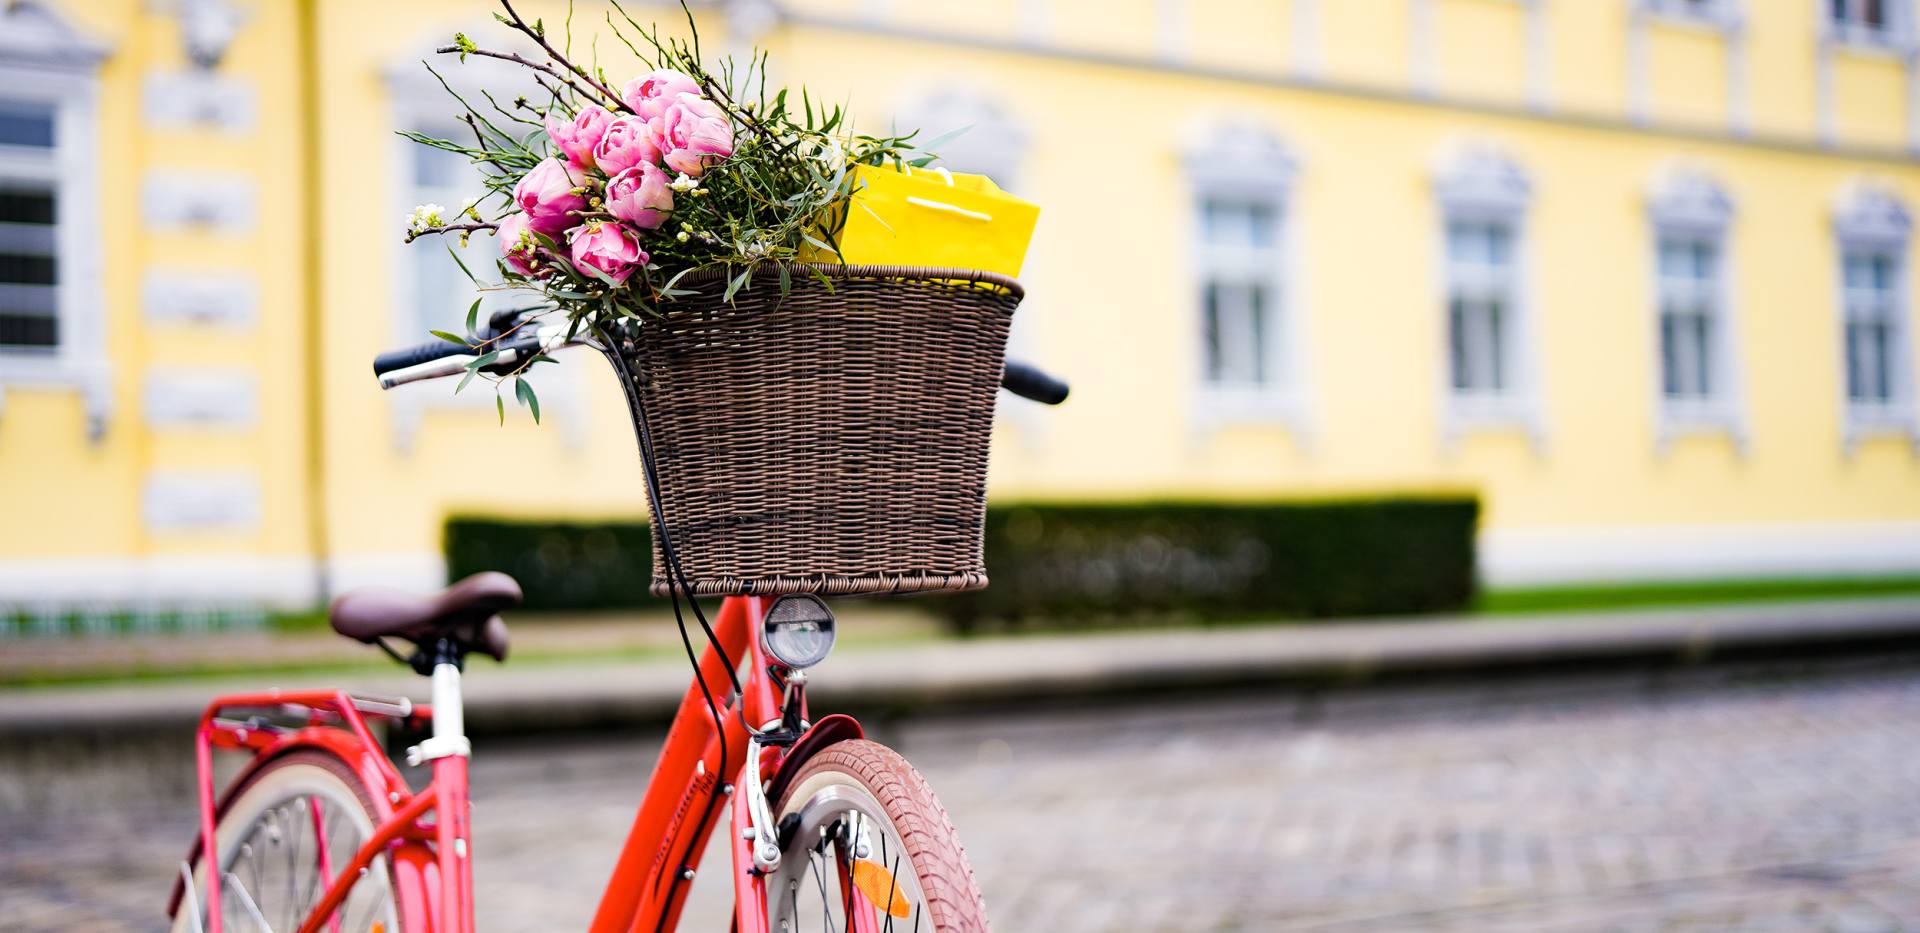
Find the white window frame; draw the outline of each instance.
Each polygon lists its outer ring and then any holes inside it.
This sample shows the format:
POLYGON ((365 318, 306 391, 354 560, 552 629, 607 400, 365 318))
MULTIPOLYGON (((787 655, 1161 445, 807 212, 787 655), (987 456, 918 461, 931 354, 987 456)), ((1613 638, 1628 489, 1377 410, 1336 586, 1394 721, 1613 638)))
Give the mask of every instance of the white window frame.
POLYGON ((1911 260, 1912 217, 1907 208, 1892 190, 1867 182, 1856 182, 1841 193, 1834 215, 1838 370, 1838 394, 1843 410, 1843 447, 1850 453, 1861 440, 1890 435, 1909 439, 1920 451, 1920 406, 1916 406, 1912 323, 1911 260), (1894 258, 1894 332, 1891 338, 1892 356, 1891 400, 1884 403, 1859 403, 1850 396, 1846 331, 1849 312, 1848 287, 1845 278, 1848 255, 1864 251, 1887 254, 1894 258))
POLYGON ((1824 41, 1856 50, 1894 54, 1911 54, 1915 47, 1915 26, 1911 0, 1881 0, 1888 19, 1884 26, 1876 28, 1860 22, 1867 0, 1844 0, 1851 15, 1843 22, 1834 21, 1831 14, 1831 0, 1815 0, 1821 35, 1824 41))
POLYGON ((1191 190, 1192 262, 1189 288, 1192 302, 1194 389, 1190 422, 1199 437, 1230 426, 1283 427, 1294 433, 1297 442, 1310 446, 1314 437, 1305 347, 1306 335, 1299 242, 1291 215, 1298 161, 1290 148, 1258 122, 1226 119, 1197 131, 1185 156, 1191 190), (1262 356, 1266 377, 1259 383, 1236 384, 1211 381, 1208 374, 1205 290, 1217 275, 1256 280, 1270 297, 1262 356), (1273 247, 1262 256, 1218 254, 1205 240, 1206 204, 1217 199, 1267 206, 1275 222, 1273 247))
POLYGON ((1637 11, 1661 21, 1687 26, 1703 27, 1720 31, 1730 31, 1738 28, 1744 23, 1740 0, 1706 0, 1700 3, 1694 3, 1687 0, 1634 0, 1637 11))
POLYGON ((1442 151, 1433 180, 1438 205, 1436 306, 1438 317, 1438 382, 1443 440, 1450 447, 1466 433, 1517 429, 1527 434, 1537 451, 1544 448, 1546 436, 1537 360, 1537 345, 1528 214, 1532 185, 1522 168, 1502 150, 1484 143, 1453 144, 1442 151), (1451 304, 1457 283, 1451 251, 1451 226, 1461 223, 1502 224, 1512 231, 1508 325, 1501 334, 1507 377, 1505 389, 1492 393, 1456 390, 1452 368, 1451 304))
MULTIPOLYGON (((380 349, 418 344, 431 340, 414 300, 420 249, 444 252, 446 246, 433 236, 409 244, 397 233, 408 213, 420 203, 413 169, 420 145, 396 133, 430 127, 458 126, 459 105, 420 63, 438 58, 427 45, 393 63, 383 74, 389 95, 391 125, 389 218, 396 231, 391 241, 389 338, 380 349)), ((458 394, 451 383, 423 391, 385 393, 392 417, 393 442, 396 449, 409 452, 429 411, 481 413, 494 417, 494 385, 477 379, 458 394)), ((574 415, 585 401, 576 366, 542 367, 535 381, 547 422, 557 422, 563 442, 569 450, 581 450, 586 440, 586 418, 574 415)), ((514 87, 536 90, 519 67, 499 61, 472 58, 457 68, 436 68, 466 100, 485 106, 482 87, 504 102, 512 100, 514 87)), ((472 274, 484 281, 489 279, 497 244, 490 234, 480 233, 471 240, 475 252, 486 258, 479 266, 465 256, 472 274)), ((492 311, 535 302, 531 295, 495 291, 484 296, 479 318, 482 324, 492 311)), ((441 203, 449 214, 462 208, 466 201, 441 203)), ((476 183, 467 200, 482 194, 484 190, 476 183)), ((532 49, 508 49, 530 54, 532 49)))
POLYGON ((1712 176, 1694 167, 1677 166, 1662 172, 1650 189, 1648 201, 1651 247, 1650 342, 1657 445, 1665 450, 1675 438, 1690 434, 1725 435, 1744 453, 1750 438, 1744 398, 1744 372, 1739 359, 1739 323, 1733 287, 1731 229, 1735 206, 1730 196, 1712 176), (1668 395, 1665 389, 1663 328, 1667 286, 1662 265, 1663 243, 1676 238, 1707 242, 1715 252, 1714 274, 1710 287, 1714 329, 1707 349, 1710 394, 1704 398, 1677 398, 1668 395))
POLYGON ((51 351, 0 348, 0 416, 4 411, 4 392, 13 387, 76 390, 83 398, 88 438, 102 438, 111 412, 112 387, 105 346, 103 260, 96 231, 102 227, 98 195, 100 170, 97 158, 98 72, 109 48, 79 33, 40 3, 20 1, 0 4, 0 98, 52 107, 55 115, 55 147, 51 167, 41 151, 24 152, 0 147, 0 174, 54 181, 56 202, 56 288, 58 343, 51 351))

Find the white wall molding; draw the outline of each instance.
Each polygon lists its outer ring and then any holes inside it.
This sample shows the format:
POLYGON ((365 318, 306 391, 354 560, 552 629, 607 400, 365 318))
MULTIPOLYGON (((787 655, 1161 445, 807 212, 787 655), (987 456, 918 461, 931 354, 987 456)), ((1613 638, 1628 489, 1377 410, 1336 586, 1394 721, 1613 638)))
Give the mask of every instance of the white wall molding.
POLYGON ((180 271, 154 270, 147 273, 142 285, 142 303, 146 319, 151 325, 202 324, 240 330, 251 328, 257 316, 258 298, 257 282, 243 273, 204 273, 180 271))
POLYGON ((203 71, 151 73, 144 79, 142 97, 143 117, 150 127, 172 130, 211 128, 231 134, 242 134, 252 131, 256 122, 256 95, 252 85, 240 79, 217 76, 203 71))
POLYGON ((1525 0, 1525 56, 1527 105, 1535 111, 1546 111, 1552 108, 1551 58, 1551 33, 1547 0, 1525 0))
POLYGON ((1163 59, 1173 62, 1184 61, 1189 55, 1191 20, 1187 0, 1156 0, 1156 12, 1159 27, 1157 31, 1157 52, 1163 59))
POLYGON ((1308 82, 1318 81, 1322 71, 1321 36, 1319 8, 1320 0, 1293 0, 1291 26, 1291 59, 1292 71, 1296 79, 1308 82))
POLYGON ((155 533, 182 532, 246 532, 256 530, 261 523, 262 497, 259 481, 253 474, 239 471, 171 471, 155 470, 148 473, 143 488, 142 513, 145 526, 155 533))
POLYGON ((184 606, 202 607, 221 606, 299 610, 310 608, 319 602, 313 562, 305 557, 276 557, 245 553, 133 558, 88 558, 0 560, 0 607, 76 607, 126 608, 184 606))
POLYGON ((1479 565, 1482 582, 1494 587, 1669 580, 1830 576, 1920 573, 1920 522, 1863 522, 1859 523, 1754 524, 1485 530, 1479 535, 1479 565))
POLYGON ((228 175, 186 170, 160 169, 148 172, 143 184, 142 199, 143 217, 147 225, 158 230, 209 229, 228 236, 244 236, 254 229, 256 218, 256 190, 252 181, 228 175))
POLYGON ((90 77, 111 52, 110 47, 85 35, 65 21, 46 5, 36 0, 8 0, 0 3, 0 62, 44 69, 84 73, 90 77))
POLYGON ((1410 0, 1409 16, 1410 24, 1410 76, 1412 92, 1420 98, 1437 98, 1440 92, 1439 31, 1437 0, 1410 0))
POLYGON ((384 587, 425 594, 448 585, 445 557, 437 551, 334 555, 327 561, 330 590, 337 594, 364 587, 384 587))
POLYGON ((150 372, 145 379, 143 408, 146 422, 157 429, 210 429, 246 432, 258 422, 258 379, 248 370, 159 370, 150 372))

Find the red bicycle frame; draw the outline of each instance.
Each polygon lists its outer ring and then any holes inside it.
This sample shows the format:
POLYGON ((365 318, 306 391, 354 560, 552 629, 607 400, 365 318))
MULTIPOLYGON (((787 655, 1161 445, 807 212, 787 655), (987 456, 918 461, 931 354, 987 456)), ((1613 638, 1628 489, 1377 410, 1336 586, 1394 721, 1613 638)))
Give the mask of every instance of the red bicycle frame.
MULTIPOLYGON (((349 764, 374 804, 375 830, 350 860, 334 872, 317 810, 315 816, 324 893, 300 928, 300 933, 338 929, 337 910, 364 869, 384 853, 391 864, 401 924, 408 933, 471 933, 474 929, 467 758, 454 672, 451 694, 444 694, 436 672, 436 697, 450 696, 437 716, 432 707, 335 691, 271 692, 220 697, 204 713, 195 738, 201 826, 189 863, 217 850, 217 817, 229 800, 216 800, 211 760, 215 749, 250 751, 253 757, 229 785, 228 797, 257 769, 291 750, 319 749, 349 764), (457 752, 437 745, 430 782, 418 792, 409 787, 373 735, 367 716, 435 727, 434 743, 456 738, 457 752), (227 715, 244 709, 271 709, 306 719, 295 729, 227 715)), ((705 846, 730 797, 737 929, 742 933, 766 933, 764 885, 753 864, 744 831, 751 825, 747 793, 735 793, 737 776, 745 774, 750 735, 742 720, 758 727, 781 718, 781 701, 757 635, 765 601, 759 597, 729 597, 713 622, 715 639, 727 659, 747 659, 741 695, 734 697, 721 652, 708 645, 672 722, 645 794, 592 922, 591 933, 623 933, 674 928, 705 846), (718 727, 706 700, 710 692, 720 712, 718 727)), ((760 764, 772 801, 801 763, 828 744, 863 735, 857 721, 835 714, 810 727, 790 748, 768 747, 760 764)), ((220 871, 206 874, 208 933, 222 933, 220 871)), ((852 930, 871 931, 871 911, 859 911, 852 930)), ((170 912, 178 909, 185 887, 177 882, 170 912)))

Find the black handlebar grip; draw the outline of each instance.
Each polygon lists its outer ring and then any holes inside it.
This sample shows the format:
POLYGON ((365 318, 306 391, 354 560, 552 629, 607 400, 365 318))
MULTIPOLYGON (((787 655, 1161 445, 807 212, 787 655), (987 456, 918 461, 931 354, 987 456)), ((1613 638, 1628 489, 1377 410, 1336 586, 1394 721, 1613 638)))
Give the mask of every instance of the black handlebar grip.
POLYGON ((1028 364, 1010 360, 1006 362, 1001 382, 1001 386, 1014 394, 1027 399, 1049 405, 1059 405, 1067 399, 1070 391, 1068 384, 1028 364))
POLYGON ((471 348, 443 340, 435 340, 429 343, 389 351, 376 356, 373 362, 373 368, 376 376, 434 360, 474 352, 471 348))

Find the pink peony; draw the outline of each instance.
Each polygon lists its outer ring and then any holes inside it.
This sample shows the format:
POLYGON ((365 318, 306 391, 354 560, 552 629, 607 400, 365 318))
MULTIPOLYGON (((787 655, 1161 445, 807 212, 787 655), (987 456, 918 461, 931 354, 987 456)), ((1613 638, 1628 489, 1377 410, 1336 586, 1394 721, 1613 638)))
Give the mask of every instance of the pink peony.
POLYGON ((533 168, 516 184, 513 195, 514 201, 526 215, 528 225, 532 230, 554 236, 576 224, 571 214, 586 209, 587 199, 575 191, 588 185, 585 173, 571 168, 560 159, 546 159, 533 168))
POLYGON ((548 270, 538 266, 540 247, 528 226, 527 219, 524 214, 512 214, 501 220, 496 232, 504 262, 508 268, 522 275, 535 277, 546 274, 548 270))
POLYGON ((641 163, 616 175, 608 181, 605 197, 606 210, 619 219, 642 229, 656 229, 662 224, 673 207, 673 199, 669 176, 660 168, 650 163, 641 163))
POLYGON ((595 150, 594 157, 601 170, 611 177, 639 164, 658 164, 660 153, 652 138, 645 121, 635 116, 622 116, 611 122, 595 150))
POLYGON ((597 105, 589 105, 581 110, 571 121, 561 121, 551 114, 546 117, 545 124, 549 137, 572 164, 578 168, 590 168, 594 166, 594 151, 614 117, 609 111, 597 105))
POLYGON ((700 90, 698 84, 689 76, 671 69, 659 69, 649 74, 629 81, 623 89, 623 102, 645 121, 658 116, 672 104, 676 96, 681 93, 698 94, 700 90))
POLYGON ((595 270, 617 284, 623 284, 639 266, 644 264, 651 258, 641 248, 636 234, 618 222, 590 221, 569 231, 572 264, 585 276, 596 279, 595 270))
POLYGON ((723 112, 710 101, 692 94, 682 93, 661 115, 650 120, 648 127, 667 167, 693 177, 699 177, 709 165, 724 159, 733 152, 733 132, 730 122, 723 112))

